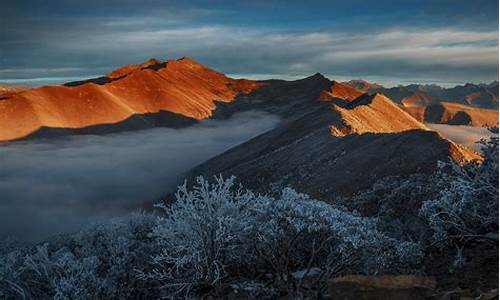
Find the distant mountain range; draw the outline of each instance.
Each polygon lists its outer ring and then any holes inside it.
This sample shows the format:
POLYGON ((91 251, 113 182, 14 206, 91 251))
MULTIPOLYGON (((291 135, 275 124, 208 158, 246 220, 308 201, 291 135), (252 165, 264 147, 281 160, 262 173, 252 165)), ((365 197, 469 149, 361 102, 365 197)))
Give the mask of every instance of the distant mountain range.
POLYGON ((445 88, 435 85, 417 85, 415 84, 390 88, 386 88, 380 85, 368 82, 364 80, 352 80, 345 83, 350 86, 361 90, 368 94, 381 93, 387 96, 400 105, 409 113, 421 122, 456 125, 487 126, 496 126, 498 123, 498 94, 499 90, 498 81, 495 81, 489 84, 471 84, 459 85, 452 88, 445 88))
POLYGON ((499 85, 497 81, 487 84, 476 84, 468 83, 464 85, 460 85, 450 88, 444 88, 437 85, 422 85, 414 84, 389 88, 362 80, 353 80, 345 83, 356 88, 368 93, 373 93, 378 92, 382 93, 398 103, 408 107, 420 107, 441 102, 449 102, 473 106, 473 107, 488 108, 498 110, 498 105, 499 85))
MULTIPOLYGON (((223 74, 210 69, 188 58, 163 62, 153 59, 139 65, 128 65, 113 71, 104 76, 76 82, 70 82, 60 86, 47 86, 36 88, 0 86, 0 141, 13 140, 21 138, 67 134, 100 133, 148 128, 157 126, 180 127, 187 126, 201 119, 210 118, 217 102, 231 102, 242 95, 257 93, 264 86, 278 81, 259 81, 229 78, 223 74)), ((469 84, 452 88, 444 88, 434 85, 412 85, 389 88, 362 80, 355 80, 344 83, 333 81, 317 93, 320 101, 336 98, 352 100, 365 94, 370 95, 379 93, 394 101, 419 121, 423 122, 479 126, 495 126, 498 121, 498 82, 477 85, 469 84)), ((283 96, 288 97, 299 91, 291 90, 275 97, 283 96)), ((320 73, 311 78, 323 77, 320 73)))

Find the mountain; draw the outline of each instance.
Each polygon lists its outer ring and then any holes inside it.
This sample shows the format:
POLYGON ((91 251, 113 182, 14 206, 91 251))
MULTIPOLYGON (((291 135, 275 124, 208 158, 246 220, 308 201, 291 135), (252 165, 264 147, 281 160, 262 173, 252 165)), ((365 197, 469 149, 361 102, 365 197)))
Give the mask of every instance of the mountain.
POLYGON ((352 134, 375 133, 393 133, 416 129, 425 130, 429 130, 424 125, 410 116, 403 110, 382 94, 377 93, 373 95, 365 94, 343 105, 340 103, 336 104, 332 104, 331 109, 339 114, 342 121, 340 125, 335 126, 331 126, 331 134, 340 137, 352 134), (387 119, 390 115, 390 120, 387 119))
POLYGON ((403 106, 408 107, 424 107, 439 102, 439 100, 425 92, 421 91, 417 91, 401 99, 400 102, 403 106))
POLYGON ((451 142, 428 128, 399 105, 381 93, 366 93, 347 84, 330 80, 318 73, 306 78, 294 81, 274 80, 256 81, 230 78, 187 58, 162 62, 152 59, 142 64, 126 66, 115 70, 102 77, 67 83, 62 86, 48 86, 15 93, 0 101, 0 140, 79 133, 92 133, 97 134, 159 126, 178 127, 190 126, 198 120, 207 118, 226 119, 237 113, 250 110, 264 111, 279 116, 282 121, 276 128, 235 147, 195 168, 188 176, 220 174, 237 175, 250 189, 263 190, 270 186, 291 184, 298 188, 322 199, 331 199, 335 193, 348 194, 370 186, 378 177, 433 172, 438 162, 451 158, 460 163, 481 158, 474 151, 451 142))
POLYGON ((2 100, 10 97, 15 94, 29 89, 29 87, 16 85, 8 85, 2 84, 4 85, 0 85, 0 100, 2 100))
POLYGON ((450 99, 462 99, 465 103, 475 107, 492 108, 498 110, 498 103, 499 89, 498 82, 494 82, 488 85, 479 85, 468 83, 462 86, 457 86, 446 90, 446 97, 450 99))
POLYGON ((280 117, 282 122, 275 128, 227 151, 195 168, 188 177, 219 174, 235 175, 250 188, 261 192, 272 186, 289 184, 320 199, 331 199, 334 194, 350 194, 369 186, 380 177, 435 171, 438 162, 451 158, 460 163, 481 158, 474 151, 451 142, 428 128, 397 104, 381 93, 365 93, 347 84, 329 80, 319 73, 303 79, 294 81, 275 80, 257 81, 230 78, 187 58, 163 62, 150 60, 142 64, 122 67, 102 77, 68 83, 62 86, 47 86, 13 94, 0 102, 0 140, 8 140, 31 136, 46 136, 77 133, 102 133, 158 126, 178 127, 189 126, 201 119, 210 118, 224 120, 237 113, 251 110, 267 112, 280 117))
POLYGON ((327 90, 322 91, 320 95, 320 100, 325 101, 336 99, 346 100, 351 101, 359 97, 364 94, 364 92, 348 85, 336 81, 332 81, 331 87, 327 90))
POLYGON ((230 103, 218 103, 214 118, 226 118, 235 113, 247 109, 258 109, 280 115, 282 122, 278 127, 231 149, 194 168, 187 176, 192 179, 199 174, 209 176, 217 174, 235 175, 248 187, 263 192, 278 186, 291 185, 320 199, 329 201, 339 195, 348 195, 370 186, 380 177, 431 172, 435 170, 438 162, 452 157, 455 161, 462 162, 480 158, 475 152, 447 140, 428 128, 382 94, 363 94, 353 99, 354 92, 343 85, 331 81, 318 74, 304 79, 290 82, 274 80, 266 82, 260 89, 243 96, 230 103), (330 100, 324 95, 331 95, 330 100))
POLYGON ((0 141, 18 139, 34 134, 40 134, 39 130, 47 132, 89 131, 96 126, 102 129, 103 124, 114 124, 114 126, 129 128, 154 126, 155 120, 164 123, 177 125, 188 124, 189 119, 196 120, 210 117, 217 101, 230 102, 238 95, 248 93, 258 88, 261 83, 243 79, 235 80, 187 58, 164 62, 152 59, 142 64, 126 66, 113 71, 105 76, 88 80, 68 83, 62 86, 46 86, 8 95, 0 101, 0 141), (181 119, 181 124, 177 124, 177 119, 181 119), (119 123, 125 121, 125 125, 119 123))
POLYGON ((383 86, 376 83, 371 83, 365 80, 359 79, 355 79, 357 80, 351 80, 344 83, 364 92, 368 92, 377 90, 383 86))
POLYGON ((498 126, 499 112, 496 110, 471 107, 471 106, 461 104, 445 102, 439 102, 439 103, 426 106, 414 106, 410 107, 404 106, 402 108, 409 113, 416 119, 422 122, 438 124, 461 125, 465 125, 479 127, 487 127, 498 126))
MULTIPOLYGON (((7 86, 0 86, 0 141, 4 141, 30 137, 46 137, 63 135, 92 133, 101 134, 119 131, 140 129, 164 126, 176 128, 188 126, 199 120, 211 117, 216 103, 232 101, 247 94, 257 92, 264 84, 278 85, 278 81, 256 81, 241 79, 236 80, 208 68, 188 58, 163 62, 153 59, 141 64, 124 66, 101 77, 67 83, 61 86, 47 86, 29 89, 23 87, 7 86)), ((444 123, 480 126, 494 124, 495 114, 488 110, 474 111, 468 103, 459 109, 455 106, 443 104, 430 94, 443 94, 444 89, 434 85, 421 86, 415 85, 387 89, 360 79, 344 83, 326 80, 321 74, 314 74, 309 80, 322 77, 319 99, 326 102, 335 99, 351 101, 363 95, 366 90, 369 95, 380 91, 394 101, 403 105, 405 110, 421 121, 427 122, 437 120, 444 123), (438 118, 433 115, 440 111, 444 111, 443 116, 438 118), (432 118, 423 116, 430 110, 432 118), (439 106, 421 109, 435 104, 439 106)), ((469 103, 481 104, 485 96, 475 90, 490 91, 489 95, 498 95, 498 82, 487 85, 475 85, 469 84, 452 88, 450 94, 460 94, 460 89, 466 89, 469 103)), ((275 99, 283 97, 288 99, 291 94, 301 93, 305 86, 293 87, 303 81, 298 81, 290 85, 290 89, 268 97, 275 99)), ((262 104, 252 103, 253 107, 269 106, 277 102, 273 100, 262 104)), ((281 110, 288 106, 281 102, 274 110, 281 110)))
POLYGON ((356 80, 345 83, 356 88, 360 88, 364 91, 370 93, 378 92, 382 93, 396 102, 403 105, 412 107, 417 106, 424 106, 441 102, 449 102, 468 105, 475 107, 493 109, 498 110, 498 97, 499 89, 497 81, 487 84, 476 84, 468 83, 464 85, 460 85, 450 88, 444 88, 437 85, 422 85, 414 84, 389 88, 363 81, 356 80))
POLYGON ((496 81, 489 84, 466 84, 462 86, 456 86, 452 88, 443 88, 437 85, 411 85, 388 88, 361 80, 354 80, 343 83, 354 88, 360 88, 368 94, 382 93, 395 102, 401 105, 405 111, 409 113, 418 120, 422 122, 441 124, 462 125, 466 125, 479 127, 490 126, 496 126, 498 122, 498 82, 496 81))

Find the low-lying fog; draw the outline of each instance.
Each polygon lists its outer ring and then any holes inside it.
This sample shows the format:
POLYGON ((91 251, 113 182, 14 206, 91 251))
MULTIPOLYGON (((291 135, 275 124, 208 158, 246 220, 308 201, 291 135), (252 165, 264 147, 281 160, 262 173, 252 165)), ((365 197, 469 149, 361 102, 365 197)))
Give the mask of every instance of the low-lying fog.
POLYGON ((471 148, 477 151, 481 151, 481 146, 478 142, 482 139, 488 139, 492 136, 498 136, 498 134, 495 134, 488 130, 488 128, 480 127, 476 127, 460 125, 431 124, 427 123, 426 126, 436 131, 442 135, 442 136, 459 144, 461 144, 471 148))
POLYGON ((48 140, 33 140, 0 145, 0 238, 11 236, 25 240, 41 240, 49 235, 75 231, 83 224, 92 221, 121 215, 129 211, 139 209, 143 203, 158 199, 173 189, 183 178, 183 173, 200 163, 238 144, 274 127, 280 120, 275 116, 259 112, 249 112, 236 115, 226 121, 208 120, 194 126, 178 130, 163 128, 98 136, 94 135, 77 136, 48 140))

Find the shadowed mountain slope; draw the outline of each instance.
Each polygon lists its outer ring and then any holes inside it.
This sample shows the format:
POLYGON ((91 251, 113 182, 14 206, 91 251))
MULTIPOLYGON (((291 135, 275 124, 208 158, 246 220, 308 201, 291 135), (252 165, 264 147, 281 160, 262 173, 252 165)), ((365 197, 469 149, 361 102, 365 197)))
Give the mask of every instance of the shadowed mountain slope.
POLYGON ((288 122, 273 130, 238 146, 208 161, 191 171, 191 177, 201 174, 206 176, 218 174, 235 175, 248 186, 260 191, 289 184, 300 191, 309 193, 318 199, 329 200, 340 194, 348 195, 370 186, 380 177, 393 175, 406 175, 421 172, 430 172, 435 170, 438 160, 447 160, 449 156, 459 161, 477 158, 472 152, 441 137, 435 132, 417 129, 395 133, 376 133, 354 134, 338 137, 331 135, 329 126, 339 121, 336 113, 321 108, 293 122, 288 122))
POLYGON ((365 187, 369 187, 376 179, 385 176, 404 175, 435 170, 438 161, 452 157, 455 161, 462 162, 480 158, 475 152, 447 140, 429 129, 383 95, 362 95, 355 99, 340 100, 336 97, 330 101, 318 100, 318 92, 322 93, 321 87, 331 87, 322 76, 313 76, 301 81, 289 82, 267 82, 266 86, 233 103, 218 104, 216 116, 224 110, 226 117, 235 108, 251 107, 253 103, 283 116, 283 123, 274 129, 233 148, 193 169, 187 177, 192 178, 200 174, 207 176, 218 174, 235 175, 250 188, 262 191, 289 184, 320 199, 330 200, 339 194, 351 194, 365 187), (286 104, 286 109, 280 110, 264 103, 277 104, 275 97, 267 98, 293 85, 296 90, 301 85, 307 85, 309 89, 300 89, 303 93, 278 100, 286 104))
POLYGON ((92 134, 93 135, 98 135, 115 133, 127 131, 131 131, 156 128, 157 127, 166 127, 175 129, 188 127, 197 123, 198 120, 167 111, 160 111, 155 113, 136 114, 132 115, 126 119, 116 123, 110 124, 101 124, 78 128, 65 128, 43 127, 23 138, 24 139, 49 138, 55 138, 64 136, 92 134))

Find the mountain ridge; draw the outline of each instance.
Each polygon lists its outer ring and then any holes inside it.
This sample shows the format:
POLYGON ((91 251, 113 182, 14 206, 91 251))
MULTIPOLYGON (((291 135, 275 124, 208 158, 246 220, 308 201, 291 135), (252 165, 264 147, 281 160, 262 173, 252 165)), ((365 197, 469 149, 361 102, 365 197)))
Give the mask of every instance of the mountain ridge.
POLYGON ((209 176, 220 174, 227 176, 234 175, 245 185, 263 192, 275 186, 291 185, 318 198, 333 201, 334 195, 350 195, 360 189, 369 187, 378 178, 386 176, 403 176, 416 173, 430 173, 436 170, 438 161, 445 161, 450 158, 459 163, 481 159, 477 153, 444 138, 436 132, 432 131, 382 94, 363 94, 355 99, 351 93, 344 94, 345 87, 318 77, 309 77, 305 80, 290 82, 277 81, 269 82, 261 88, 230 103, 219 103, 214 117, 225 118, 244 109, 256 108, 282 116, 282 121, 279 126, 229 150, 203 163, 191 170, 187 176, 192 183, 197 175, 209 176), (302 91, 284 96, 282 92, 292 90, 302 91), (326 91, 330 97, 317 97, 326 91), (300 85, 307 86, 299 89, 300 85), (335 92, 336 87, 341 89, 335 92))
POLYGON ((251 188, 258 190, 274 184, 291 185, 326 200, 332 192, 348 194, 373 183, 376 178, 434 171, 438 162, 451 158, 459 163, 482 159, 476 152, 449 141, 427 127, 382 93, 366 93, 341 82, 333 81, 318 73, 303 79, 293 81, 275 80, 256 81, 230 78, 219 72, 210 69, 188 58, 162 62, 153 59, 141 64, 124 66, 96 79, 70 83, 65 86, 43 87, 22 92, 0 102, 0 139, 21 133, 34 138, 62 134, 102 134, 124 130, 152 128, 163 125, 174 128, 189 126, 200 120, 208 118, 224 120, 238 113, 252 110, 263 111, 280 117, 281 121, 275 128, 234 147, 193 169, 189 176, 225 174, 237 176, 251 188), (9 118, 7 113, 21 110, 22 114, 9 118), (15 128, 27 124, 33 128, 15 128))
MULTIPOLYGON (((100 77, 66 83, 60 86, 46 86, 38 88, 3 88, 0 92, 0 142, 36 136, 43 136, 42 132, 77 134, 81 132, 93 132, 83 128, 101 128, 105 126, 126 130, 149 128, 146 120, 143 125, 138 121, 130 122, 126 120, 135 116, 161 114, 161 110, 192 119, 199 120, 212 117, 218 103, 233 102, 239 97, 254 92, 269 83, 287 82, 278 80, 259 81, 243 79, 233 79, 217 71, 210 69, 187 57, 174 60, 161 61, 154 58, 142 63, 123 66, 100 77)), ((388 89, 364 80, 354 80, 347 82, 330 81, 319 72, 289 85, 290 90, 280 92, 288 94, 299 92, 294 86, 301 82, 322 85, 318 97, 320 101, 326 102, 334 100, 341 105, 343 100, 352 101, 366 93, 371 94, 380 92, 395 102, 404 106, 405 111, 422 122, 427 120, 423 117, 427 109, 418 108, 439 104, 436 97, 428 95, 425 91, 445 89, 435 85, 412 85, 388 89), (397 91, 395 100, 389 94, 399 89, 407 89, 410 94, 401 98, 397 91)), ((484 96, 472 93, 459 113, 454 109, 450 112, 447 105, 443 105, 445 112, 439 123, 448 124, 451 114, 452 124, 479 126, 494 125, 498 114, 487 111, 474 112, 470 104, 484 96), (458 118, 453 118, 458 113, 458 118)), ((466 84, 451 89, 465 88, 472 90, 477 88, 486 89, 498 87, 498 82, 480 85, 466 84)), ((165 124, 175 123, 166 121, 165 124)))

